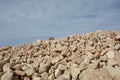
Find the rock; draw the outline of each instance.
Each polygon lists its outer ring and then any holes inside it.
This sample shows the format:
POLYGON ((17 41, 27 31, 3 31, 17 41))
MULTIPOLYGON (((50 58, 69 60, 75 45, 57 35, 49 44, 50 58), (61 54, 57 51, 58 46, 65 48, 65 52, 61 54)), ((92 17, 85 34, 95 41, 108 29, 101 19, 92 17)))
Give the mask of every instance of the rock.
POLYGON ((114 58, 115 55, 113 49, 112 51, 108 51, 107 53, 107 57, 110 58, 114 58))
POLYGON ((30 78, 26 76, 25 75, 24 80, 30 80, 30 78))
POLYGON ((5 72, 10 69, 10 63, 6 63, 3 67, 3 72, 5 72))
POLYGON ((3 75, 3 72, 0 72, 0 80, 1 80, 1 76, 3 75))
POLYGON ((92 46, 88 47, 88 49, 91 53, 95 53, 96 51, 95 47, 90 47, 92 46))
POLYGON ((89 43, 90 46, 93 46, 94 44, 93 40, 92 42, 91 40, 89 43))
POLYGON ((80 74, 80 70, 82 69, 79 68, 72 68, 71 70, 72 80, 76 80, 79 74, 80 74))
POLYGON ((44 72, 40 75, 42 76, 44 80, 47 80, 48 78, 48 73, 46 72, 44 72))
POLYGON ((93 58, 93 54, 90 52, 85 53, 87 54, 87 57, 86 58, 90 60, 93 58))
POLYGON ((4 71, 3 70, 3 68, 4 64, 8 61, 0 61, 0 72, 4 71))
POLYGON ((93 58, 93 54, 89 52, 85 53, 88 55, 84 58, 84 61, 80 64, 82 65, 86 64, 87 66, 89 64, 91 59, 93 58))
POLYGON ((92 69, 88 69, 84 71, 79 75, 79 79, 82 80, 112 80, 111 76, 110 75, 107 71, 108 70, 106 70, 102 68, 103 69, 96 70, 92 69))
POLYGON ((120 52, 116 52, 114 60, 115 59, 116 60, 119 66, 120 66, 120 52))
POLYGON ((52 64, 54 64, 58 62, 59 62, 60 58, 59 57, 55 57, 52 61, 52 64))
POLYGON ((44 63, 41 63, 39 68, 38 69, 40 74, 46 71, 46 67, 44 63))
POLYGON ((63 76, 68 80, 71 80, 70 69, 66 69, 64 72, 63 76))
POLYGON ((41 80, 41 78, 39 77, 34 77, 33 80, 41 80))
POLYGON ((102 32, 102 30, 98 30, 94 33, 97 34, 103 33, 102 32))
POLYGON ((117 35, 116 38, 118 40, 120 40, 120 35, 117 35))
POLYGON ((31 67, 26 66, 28 65, 23 65, 21 69, 24 71, 30 68, 31 67))
POLYGON ((118 65, 116 60, 114 59, 108 59, 108 65, 109 65, 113 66, 118 65))
POLYGON ((84 57, 82 57, 78 55, 79 56, 75 55, 72 59, 72 62, 75 63, 79 64, 83 62, 84 61, 84 57))
POLYGON ((17 75, 21 75, 21 76, 25 75, 25 72, 20 70, 16 70, 14 71, 17 75))
POLYGON ((89 64, 88 69, 90 68, 91 69, 96 69, 97 67, 97 65, 93 64, 89 64))
POLYGON ((4 59, 3 58, 2 54, 1 56, 0 54, 0 60, 4 59))
POLYGON ((54 74, 52 73, 48 78, 48 80, 54 80, 55 78, 54 74))
POLYGON ((74 51, 77 49, 77 46, 75 45, 70 46, 71 49, 69 50, 74 51))
POLYGON ((49 40, 55 40, 55 38, 54 37, 50 37, 49 40))
POLYGON ((26 76, 30 76, 35 72, 33 68, 30 68, 25 71, 25 73, 28 75, 26 76))
POLYGON ((17 75, 16 74, 13 78, 13 80, 20 80, 19 76, 17 75))
POLYGON ((107 57, 105 56, 100 56, 100 61, 107 61, 107 57))
POLYGON ((38 77, 39 75, 36 71, 34 74, 33 72, 32 79, 35 77, 38 77))
POLYGON ((120 44, 116 44, 115 47, 115 49, 118 49, 116 50, 120 49, 120 44))
POLYGON ((22 64, 15 64, 15 65, 11 67, 14 69, 20 70, 22 68, 22 64))
POLYGON ((78 64, 72 63, 71 65, 70 72, 73 80, 76 79, 77 79, 79 72, 80 74, 81 69, 78 64))
POLYGON ((116 74, 118 75, 114 76, 113 80, 120 80, 120 74, 116 74))
POLYGON ((55 76, 56 78, 62 74, 62 72, 58 67, 55 71, 55 76))
POLYGON ((113 78, 118 74, 120 73, 120 68, 116 69, 114 68, 110 65, 106 66, 105 68, 109 73, 112 77, 113 78))
POLYGON ((68 80, 62 75, 61 75, 56 79, 59 80, 68 80))
POLYGON ((66 68, 67 67, 61 64, 59 64, 58 68, 61 70, 65 70, 66 68))
POLYGON ((103 50, 102 50, 100 55, 102 56, 106 54, 107 50, 107 49, 103 50))
POLYGON ((14 72, 10 69, 9 69, 1 76, 1 80, 12 80, 13 78, 14 72))

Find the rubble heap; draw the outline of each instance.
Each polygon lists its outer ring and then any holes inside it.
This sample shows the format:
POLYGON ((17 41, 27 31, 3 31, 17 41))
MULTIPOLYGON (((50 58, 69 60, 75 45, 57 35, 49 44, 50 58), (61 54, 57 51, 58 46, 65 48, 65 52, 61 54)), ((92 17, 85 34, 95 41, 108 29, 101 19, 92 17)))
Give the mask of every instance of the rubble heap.
POLYGON ((120 32, 118 31, 111 31, 103 32, 100 30, 95 31, 97 32, 90 32, 85 34, 79 35, 72 35, 64 38, 52 40, 46 40, 48 41, 42 40, 38 40, 35 42, 31 44, 27 44, 21 45, 15 47, 11 47, 7 46, 0 48, 0 80, 120 80, 120 32))

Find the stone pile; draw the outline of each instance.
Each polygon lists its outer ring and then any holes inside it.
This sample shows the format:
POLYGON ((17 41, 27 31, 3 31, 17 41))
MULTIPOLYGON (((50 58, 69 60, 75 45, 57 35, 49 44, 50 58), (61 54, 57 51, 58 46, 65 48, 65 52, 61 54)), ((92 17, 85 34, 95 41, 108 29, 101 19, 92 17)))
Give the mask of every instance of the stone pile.
POLYGON ((120 32, 118 31, 111 31, 103 32, 100 30, 95 31, 97 32, 92 32, 80 35, 72 35, 65 38, 49 40, 46 41, 42 40, 38 40, 35 42, 31 44, 25 44, 14 47, 5 46, 5 47, 0 48, 0 80, 120 80, 120 32))

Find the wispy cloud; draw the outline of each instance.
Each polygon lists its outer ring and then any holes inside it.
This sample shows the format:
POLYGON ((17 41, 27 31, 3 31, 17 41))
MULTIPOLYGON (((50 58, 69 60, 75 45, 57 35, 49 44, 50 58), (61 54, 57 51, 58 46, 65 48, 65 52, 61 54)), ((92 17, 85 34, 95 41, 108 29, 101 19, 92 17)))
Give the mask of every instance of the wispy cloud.
POLYGON ((57 37, 60 37, 65 36, 70 34, 87 32, 88 31, 93 31, 97 29, 101 29, 105 30, 110 29, 115 29, 120 30, 120 13, 120 1, 118 0, 0 0, 0 36, 2 37, 0 40, 0 44, 2 44, 5 40, 9 43, 10 40, 20 39, 20 38, 24 40, 25 37, 29 37, 42 36, 49 35, 47 36, 53 35, 57 37))

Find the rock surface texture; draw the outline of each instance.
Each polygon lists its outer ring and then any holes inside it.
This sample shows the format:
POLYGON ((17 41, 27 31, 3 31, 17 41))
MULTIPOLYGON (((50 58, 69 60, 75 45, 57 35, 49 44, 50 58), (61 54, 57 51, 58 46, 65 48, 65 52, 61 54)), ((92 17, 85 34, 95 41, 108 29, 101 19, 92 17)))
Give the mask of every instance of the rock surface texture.
POLYGON ((90 32, 85 34, 79 35, 72 35, 64 38, 58 39, 46 40, 37 40, 36 42, 29 44, 20 45, 15 47, 6 46, 0 48, 0 80, 120 80, 120 32, 118 31, 111 31, 103 32, 100 30, 95 31, 97 32, 90 32))

